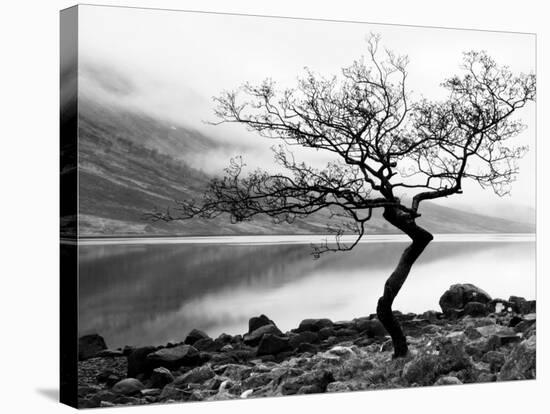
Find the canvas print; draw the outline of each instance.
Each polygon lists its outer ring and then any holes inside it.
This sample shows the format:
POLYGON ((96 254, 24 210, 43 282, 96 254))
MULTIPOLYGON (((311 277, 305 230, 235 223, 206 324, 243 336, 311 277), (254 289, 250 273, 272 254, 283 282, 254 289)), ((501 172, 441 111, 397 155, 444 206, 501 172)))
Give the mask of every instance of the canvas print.
POLYGON ((536 36, 531 34, 84 5, 61 11, 62 297, 62 401, 83 408, 238 399, 534 379, 536 375, 535 165, 536 36))

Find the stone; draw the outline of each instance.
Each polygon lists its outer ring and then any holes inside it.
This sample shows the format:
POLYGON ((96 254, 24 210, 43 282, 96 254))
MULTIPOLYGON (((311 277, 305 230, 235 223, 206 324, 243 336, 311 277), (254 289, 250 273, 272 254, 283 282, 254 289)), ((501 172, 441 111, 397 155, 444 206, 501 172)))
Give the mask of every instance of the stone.
POLYGON ((301 322, 295 332, 301 332, 308 331, 317 332, 326 327, 333 327, 333 323, 330 319, 324 318, 319 319, 306 319, 301 322))
POLYGON ((327 370, 314 370, 316 371, 307 372, 297 377, 291 378, 283 382, 281 389, 281 393, 284 395, 289 395, 301 393, 313 393, 311 392, 319 393, 326 392, 328 384, 334 381, 333 374, 327 370), (303 387, 309 387, 304 389, 303 387))
POLYGON ((309 331, 305 331, 297 334, 291 335, 289 338, 289 343, 292 348, 298 348, 302 344, 307 343, 311 344, 318 343, 320 339, 320 335, 316 333, 309 331))
POLYGON ((78 341, 78 358, 80 361, 88 359, 96 356, 99 352, 107 349, 107 347, 103 337, 97 334, 91 334, 80 337, 78 341))
POLYGON ((482 335, 476 328, 472 326, 468 326, 464 331, 465 336, 469 339, 471 340, 475 340, 480 338, 483 336, 482 335))
POLYGON ((430 385, 434 382, 437 376, 437 371, 438 361, 436 355, 423 355, 406 363, 403 368, 402 376, 409 384, 430 385))
POLYGON ((151 346, 145 346, 147 347, 135 348, 129 353, 127 357, 127 377, 136 377, 140 374, 144 374, 148 376, 153 369, 150 364, 146 359, 147 355, 148 355, 156 350, 156 348, 151 346))
POLYGON ((225 333, 221 333, 215 340, 217 342, 219 342, 225 345, 231 343, 233 339, 233 336, 230 335, 225 333))
POLYGON ((358 332, 366 334, 367 337, 372 338, 379 337, 383 337, 387 335, 387 332, 380 321, 376 319, 360 318, 356 318, 358 319, 354 319, 355 328, 358 332))
POLYGON ((243 340, 246 345, 253 346, 257 346, 260 342, 263 336, 267 334, 278 335, 282 335, 282 333, 276 326, 272 324, 267 324, 269 325, 264 325, 248 334, 244 335, 243 340))
POLYGON ((200 361, 200 357, 197 349, 190 345, 180 345, 172 348, 163 348, 147 355, 146 360, 152 368, 161 367, 165 367, 169 369, 176 369, 182 366, 196 366, 200 361))
POLYGON ((523 320, 513 327, 515 332, 525 334, 529 328, 536 324, 536 320, 523 320))
POLYGON ((536 376, 536 334, 518 344, 506 359, 498 375, 498 380, 501 381, 513 380, 534 379, 536 376))
POLYGON ((464 384, 459 379, 453 376, 443 376, 445 377, 441 377, 433 384, 436 385, 457 385, 464 384))
POLYGON ((187 336, 184 341, 184 344, 191 345, 195 344, 198 340, 210 338, 206 333, 202 331, 197 329, 193 329, 187 336))
POLYGON ((255 373, 251 375, 246 379, 242 383, 242 387, 245 389, 255 389, 266 385, 272 381, 272 377, 270 373, 255 373))
POLYGON ((438 320, 439 320, 441 313, 434 310, 430 310, 426 311, 420 315, 419 316, 420 319, 423 319, 428 321, 432 323, 438 320))
POLYGON ((134 378, 127 378, 118 382, 112 387, 112 391, 116 393, 128 396, 137 394, 146 387, 138 380, 134 378))
POLYGON ((174 377, 170 370, 164 367, 158 367, 153 370, 150 378, 151 386, 155 388, 162 388, 166 385, 174 381, 174 377))
POLYGON ((178 387, 182 387, 186 384, 195 383, 199 384, 204 382, 212 378, 216 375, 214 371, 208 366, 202 366, 193 369, 186 373, 178 377, 174 381, 174 385, 178 387))
POLYGON ((335 331, 335 335, 340 338, 343 337, 348 337, 355 336, 359 333, 354 329, 340 329, 335 331))
POLYGON ((113 385, 121 380, 120 376, 115 373, 112 369, 103 369, 96 377, 96 379, 98 383, 103 383, 107 385, 108 387, 112 387, 113 385))
POLYGON ((476 328, 477 332, 484 337, 489 337, 493 335, 505 336, 506 335, 515 335, 514 329, 500 325, 493 324, 493 325, 480 326, 476 328))
POLYGON ((189 390, 183 390, 177 387, 172 384, 168 384, 163 388, 161 393, 158 398, 161 401, 171 400, 176 401, 183 401, 188 399, 192 392, 189 390))
POLYGON ((489 309, 488 308, 485 304, 478 302, 473 301, 465 304, 464 309, 464 315, 468 315, 474 317, 485 316, 489 313, 489 309))
POLYGON ((249 319, 249 324, 248 334, 249 334, 255 331, 263 326, 270 325, 276 326, 276 324, 264 314, 261 314, 261 315, 257 317, 253 317, 249 319))
POLYGON ((141 396, 146 397, 154 397, 159 396, 162 390, 158 388, 148 388, 146 389, 142 389, 140 392, 141 396))
POLYGON ((213 339, 209 338, 202 338, 195 342, 193 345, 198 351, 211 352, 217 352, 221 350, 224 346, 225 345, 221 342, 215 341, 213 339))
POLYGON ((482 361, 489 364, 489 369, 493 372, 499 372, 505 362, 505 355, 503 352, 495 351, 489 351, 482 356, 482 361))
POLYGON ((445 292, 444 292, 439 301, 439 304, 444 314, 447 315, 454 310, 460 309, 464 309, 467 303, 472 302, 477 302, 483 304, 488 304, 491 300, 489 294, 472 284, 454 284, 445 292))
POLYGON ((335 329, 334 329, 331 327, 326 327, 321 329, 320 329, 318 333, 319 338, 323 340, 335 335, 335 329))
POLYGON ((257 356, 269 355, 273 355, 282 352, 288 351, 292 349, 290 342, 288 338, 270 334, 265 334, 262 338, 259 344, 257 352, 257 356))

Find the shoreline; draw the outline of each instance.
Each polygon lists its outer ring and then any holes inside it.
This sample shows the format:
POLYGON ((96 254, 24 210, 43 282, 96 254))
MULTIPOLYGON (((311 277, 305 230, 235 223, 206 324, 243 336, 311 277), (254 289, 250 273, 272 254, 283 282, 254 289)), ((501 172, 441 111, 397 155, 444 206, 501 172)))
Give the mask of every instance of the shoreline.
POLYGON ((194 328, 181 342, 158 346, 130 347, 109 350, 100 335, 88 335, 80 339, 78 371, 79 408, 92 407, 280 396, 286 395, 427 386, 529 379, 536 378, 536 302, 513 296, 507 300, 491 298, 479 288, 469 284, 453 286, 440 297, 442 312, 428 311, 420 314, 393 312, 400 323, 409 343, 409 353, 405 358, 392 359, 392 342, 375 315, 335 322, 328 319, 305 319, 297 327, 284 333, 264 314, 250 319, 248 332, 238 335, 222 334, 215 339, 194 328))

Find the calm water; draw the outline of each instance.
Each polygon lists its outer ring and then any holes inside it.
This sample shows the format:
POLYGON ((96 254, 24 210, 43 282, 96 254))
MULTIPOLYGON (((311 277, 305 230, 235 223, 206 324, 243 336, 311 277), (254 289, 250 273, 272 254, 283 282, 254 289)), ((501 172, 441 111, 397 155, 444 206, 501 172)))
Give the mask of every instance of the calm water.
MULTIPOLYGON (((350 319, 374 312, 386 278, 391 272, 407 243, 404 238, 397 236, 372 237, 349 252, 329 253, 316 260, 311 257, 310 236, 287 236, 283 237, 237 238, 200 238, 186 239, 93 241, 79 247, 79 312, 80 334, 96 332, 104 336, 108 346, 159 344, 183 339, 191 328, 202 329, 214 337, 223 332, 234 334, 246 332, 249 317, 265 313, 284 330, 296 327, 303 318, 326 317, 336 320, 350 319)), ((511 294, 535 298, 535 245, 533 236, 489 235, 454 235, 437 237, 415 265, 393 308, 405 312, 420 312, 430 309, 439 309, 438 300, 446 288, 455 283, 474 283, 494 297, 506 298, 511 294)))

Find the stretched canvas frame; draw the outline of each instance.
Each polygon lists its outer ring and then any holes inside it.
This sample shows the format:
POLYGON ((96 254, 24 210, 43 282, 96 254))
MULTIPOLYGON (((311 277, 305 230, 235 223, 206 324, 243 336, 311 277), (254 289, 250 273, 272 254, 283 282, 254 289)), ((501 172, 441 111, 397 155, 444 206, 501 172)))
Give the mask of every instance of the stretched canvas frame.
POLYGON ((449 385, 535 378, 536 357, 534 161, 535 38, 533 34, 472 31, 266 17, 77 5, 61 12, 61 401, 78 408, 369 390, 422 385, 449 385), (451 55, 450 38, 468 50, 486 46, 485 52, 451 55), (405 66, 417 91, 399 93, 405 66), (460 148, 478 158, 460 171, 460 148), (411 172, 438 182, 405 182, 411 172), (255 142, 271 140, 285 145, 272 150, 255 142), (311 153, 335 153, 341 163, 311 153), (481 184, 481 190, 461 182, 462 177, 481 184), (449 273, 444 282, 433 280, 443 269, 449 273), (507 117, 507 105, 522 115, 507 117), (394 175, 403 179, 388 191, 394 175), (410 270, 412 275, 393 304, 410 270), (437 64, 423 59, 435 55, 437 64), (314 167, 296 162, 301 157, 314 167), (397 163, 411 161, 398 171, 397 163), (272 154, 279 164, 268 164, 272 154), (377 67, 378 52, 385 56, 377 67), (361 128, 348 130, 362 120, 361 128), (410 54, 408 63, 400 53, 410 54))

